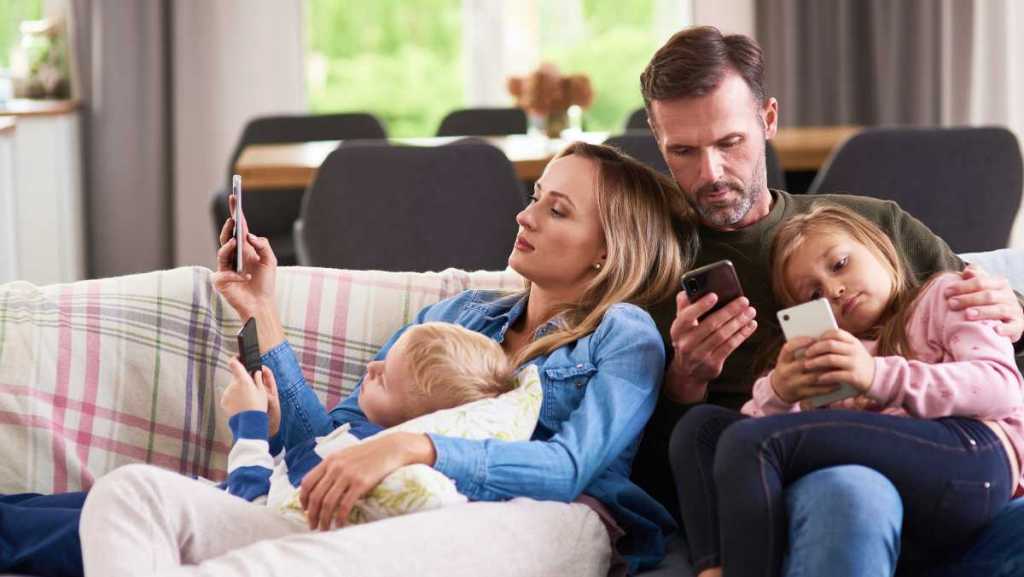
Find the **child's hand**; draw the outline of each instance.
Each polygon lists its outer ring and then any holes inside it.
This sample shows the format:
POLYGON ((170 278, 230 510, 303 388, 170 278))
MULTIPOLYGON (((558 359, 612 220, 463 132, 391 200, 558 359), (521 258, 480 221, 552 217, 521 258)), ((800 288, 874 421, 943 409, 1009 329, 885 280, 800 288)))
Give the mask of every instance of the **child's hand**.
POLYGON ((273 376, 269 368, 263 367, 262 371, 255 376, 259 382, 254 381, 252 376, 247 373, 245 368, 237 358, 232 357, 229 362, 229 367, 233 374, 234 379, 226 388, 221 399, 221 406, 229 418, 241 412, 254 410, 266 412, 268 408, 268 396, 267 389, 262 384, 267 379, 273 380, 273 376))
POLYGON ((831 392, 837 387, 833 385, 823 386, 818 382, 819 374, 808 369, 806 363, 803 352, 807 347, 813 344, 816 340, 806 337, 799 337, 786 342, 779 353, 776 366, 771 375, 771 383, 776 395, 782 400, 788 403, 795 403, 806 398, 831 392))
POLYGON ((817 383, 823 385, 838 385, 846 382, 863 393, 867 392, 872 385, 875 371, 875 359, 867 350, 861 341, 846 331, 839 329, 827 333, 814 344, 807 348, 805 356, 807 369, 818 373, 817 383))

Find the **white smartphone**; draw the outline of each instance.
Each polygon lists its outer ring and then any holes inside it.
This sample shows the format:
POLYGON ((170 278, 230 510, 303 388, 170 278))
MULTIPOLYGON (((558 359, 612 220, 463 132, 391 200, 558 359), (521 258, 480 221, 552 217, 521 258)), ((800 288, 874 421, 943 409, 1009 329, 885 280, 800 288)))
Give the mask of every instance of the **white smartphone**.
MULTIPOLYGON (((818 338, 828 331, 838 329, 831 307, 825 297, 778 311, 777 315, 781 327, 787 341, 800 337, 818 338)), ((859 391, 847 383, 841 383, 838 389, 832 392, 808 398, 807 400, 814 408, 859 395, 859 391)), ((796 356, 802 356, 804 350, 798 350, 796 356)))
POLYGON ((232 178, 232 194, 235 198, 234 219, 234 237, 236 241, 235 269, 237 273, 241 274, 244 270, 244 243, 245 243, 243 222, 244 218, 242 207, 242 197, 241 176, 236 174, 232 178))

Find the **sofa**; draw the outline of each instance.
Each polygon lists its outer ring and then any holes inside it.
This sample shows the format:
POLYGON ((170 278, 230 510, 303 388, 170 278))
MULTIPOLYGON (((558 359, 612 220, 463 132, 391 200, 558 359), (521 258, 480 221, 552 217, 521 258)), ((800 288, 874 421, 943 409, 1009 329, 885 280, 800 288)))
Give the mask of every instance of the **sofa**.
MULTIPOLYGON (((241 324, 235 312, 212 290, 208 268, 188 267, 152 273, 39 287, 20 281, 0 286, 0 439, 0 493, 85 490, 107 472, 127 463, 148 462, 188 475, 223 479, 231 436, 219 407, 219 395, 230 379, 226 361, 236 353, 235 335, 241 324)), ((278 272, 277 300, 283 325, 312 389, 331 407, 352 390, 377 349, 422 307, 467 289, 518 289, 523 282, 514 272, 468 272, 452 269, 437 273, 404 273, 283 267, 278 272)), ((993 271, 1010 275, 1019 291, 1024 292, 1024 251, 998 251, 971 257, 993 271)), ((691 577, 683 543, 674 539, 665 563, 644 576, 691 577)))

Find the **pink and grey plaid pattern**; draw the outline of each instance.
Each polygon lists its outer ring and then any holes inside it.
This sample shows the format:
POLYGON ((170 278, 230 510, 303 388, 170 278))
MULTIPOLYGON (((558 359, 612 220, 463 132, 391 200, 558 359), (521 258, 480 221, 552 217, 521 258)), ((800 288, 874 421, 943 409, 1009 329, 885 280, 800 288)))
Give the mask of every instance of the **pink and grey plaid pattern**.
MULTIPOLYGON (((90 487, 95 478, 124 463, 147 461, 185 474, 222 479, 231 437, 219 408, 219 395, 230 378, 225 361, 236 353, 235 334, 241 325, 236 315, 211 288, 209 270, 195 267, 39 288, 21 281, 0 286, 0 483, 0 492, 57 492, 90 487)), ((451 269, 438 273, 394 273, 293 267, 278 271, 277 297, 288 340, 294 348, 312 389, 331 407, 352 389, 375 351, 422 307, 469 288, 517 290, 522 281, 512 272, 467 272, 451 269)))

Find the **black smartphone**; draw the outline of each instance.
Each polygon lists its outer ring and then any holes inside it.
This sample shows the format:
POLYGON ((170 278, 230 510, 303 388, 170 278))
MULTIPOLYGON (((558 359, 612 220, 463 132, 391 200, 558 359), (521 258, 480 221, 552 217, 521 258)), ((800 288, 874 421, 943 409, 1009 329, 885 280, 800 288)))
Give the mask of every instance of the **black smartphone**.
POLYGON ((257 332, 256 323, 254 318, 249 318, 243 325, 237 336, 239 354, 239 358, 249 374, 253 375, 261 370, 260 352, 257 332))
POLYGON ((682 287, 691 303, 695 302, 709 293, 715 293, 718 299, 714 306, 697 320, 701 320, 743 295, 743 291, 733 265, 730 260, 721 260, 687 272, 681 278, 682 287))

